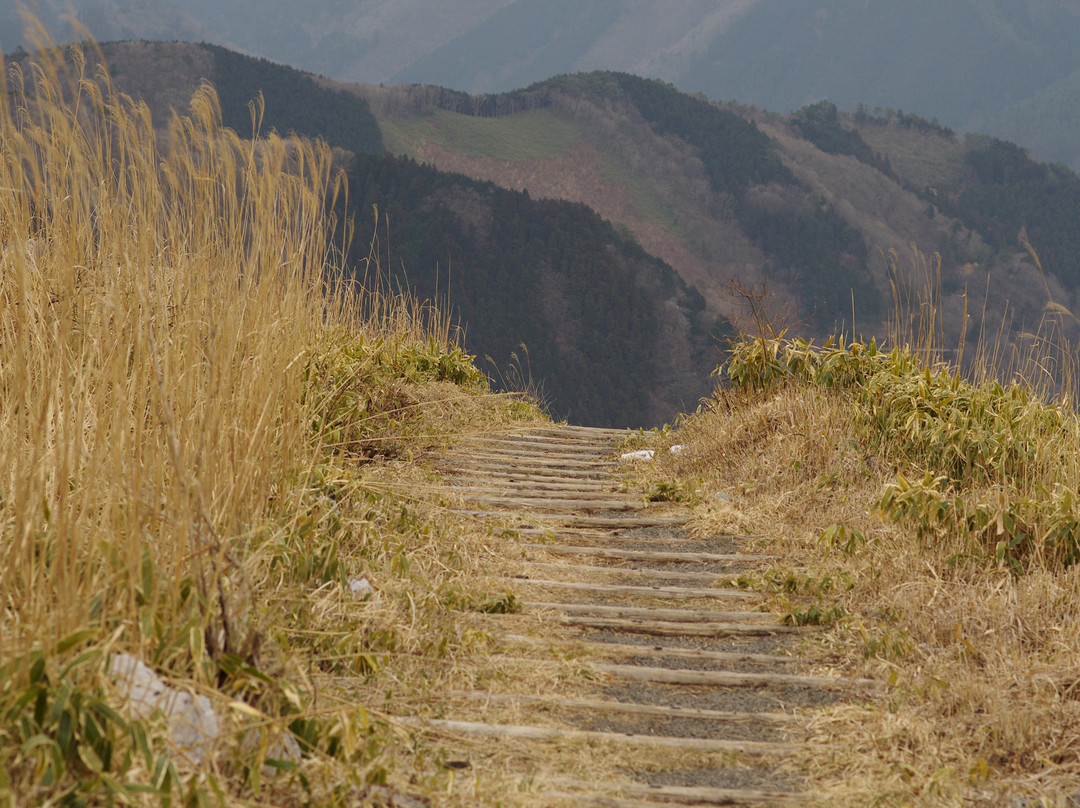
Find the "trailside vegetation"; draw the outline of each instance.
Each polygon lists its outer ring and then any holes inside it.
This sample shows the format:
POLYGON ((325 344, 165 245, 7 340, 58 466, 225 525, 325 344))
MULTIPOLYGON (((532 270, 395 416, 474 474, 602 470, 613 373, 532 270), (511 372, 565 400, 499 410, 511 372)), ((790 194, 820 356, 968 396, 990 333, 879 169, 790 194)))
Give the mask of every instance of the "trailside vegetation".
POLYGON ((913 531, 917 539, 940 548, 950 547, 958 560, 1002 564, 1021 574, 1030 563, 1066 568, 1080 560, 1080 500, 1076 495, 1074 444, 1080 437, 1080 421, 1061 403, 1047 403, 1026 384, 1016 381, 1005 386, 994 380, 971 382, 946 363, 926 364, 915 353, 900 349, 881 351, 875 341, 831 344, 819 348, 801 339, 763 338, 736 343, 723 370, 733 387, 767 393, 779 384, 809 385, 843 392, 855 410, 866 450, 897 469, 896 480, 883 488, 874 507, 884 516, 913 531))
POLYGON ((204 86, 191 101, 191 115, 173 118, 160 148, 147 108, 113 89, 106 73, 88 74, 84 48, 54 49, 45 42, 24 70, 17 63, 0 103, 0 608, 0 805, 316 805, 398 804, 398 791, 447 791, 447 774, 388 719, 389 690, 422 701, 428 686, 443 689, 476 636, 463 630, 462 615, 487 603, 481 561, 490 533, 453 516, 420 481, 410 491, 406 463, 388 480, 384 467, 464 432, 540 416, 528 401, 488 395, 486 383, 437 311, 375 288, 358 297, 345 281, 329 212, 337 188, 327 144, 270 135, 248 142, 222 126, 217 97, 204 86), (153 687, 122 680, 133 658, 155 677, 153 687))
POLYGON ((806 650, 830 670, 880 681, 864 698, 823 708, 811 720, 815 739, 845 749, 842 755, 807 754, 798 762, 822 805, 890 804, 922 806, 1021 803, 1064 804, 1074 798, 1080 769, 1080 711, 1068 688, 1080 659, 1076 638, 1080 584, 1080 420, 1075 409, 1077 370, 1074 348, 1062 338, 1060 316, 1047 318, 1037 338, 1015 353, 990 336, 965 348, 977 358, 969 367, 941 344, 941 297, 931 284, 909 301, 899 297, 888 348, 872 340, 831 340, 820 346, 786 335, 783 327, 770 322, 763 296, 747 295, 759 329, 735 338, 712 400, 652 446, 679 443, 682 452, 656 452, 654 479, 697 487, 697 535, 736 534, 777 560, 762 572, 729 575, 726 585, 770 593, 774 612, 785 622, 824 624, 828 632, 806 650))

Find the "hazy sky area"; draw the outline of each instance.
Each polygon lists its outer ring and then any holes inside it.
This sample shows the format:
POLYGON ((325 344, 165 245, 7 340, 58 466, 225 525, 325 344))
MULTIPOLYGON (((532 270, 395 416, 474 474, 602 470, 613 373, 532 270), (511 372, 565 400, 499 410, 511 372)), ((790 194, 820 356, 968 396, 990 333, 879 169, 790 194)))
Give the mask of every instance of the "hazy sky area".
MULTIPOLYGON (((73 9, 99 39, 182 39, 213 42, 340 79, 372 83, 428 83, 473 92, 507 91, 562 73, 602 69, 620 70, 662 79, 715 100, 735 100, 784 113, 824 98, 847 110, 859 102, 935 118, 960 131, 985 131, 1019 142, 1040 157, 1080 165, 1080 0, 717 0, 545 0, 169 0, 74 0, 73 9)), ((14 47, 18 26, 12 0, 0 0, 0 45, 14 47)), ((57 0, 41 0, 43 17, 55 24, 65 4, 57 0)))

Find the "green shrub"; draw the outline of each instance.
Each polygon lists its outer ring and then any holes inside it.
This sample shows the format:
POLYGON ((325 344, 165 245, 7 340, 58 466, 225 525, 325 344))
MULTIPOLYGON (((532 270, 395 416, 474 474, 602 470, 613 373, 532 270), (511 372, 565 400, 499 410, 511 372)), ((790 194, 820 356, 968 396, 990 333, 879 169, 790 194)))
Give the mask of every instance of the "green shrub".
POLYGON ((1044 402, 1023 385, 968 381, 948 364, 923 365, 911 353, 897 349, 883 353, 874 342, 831 343, 819 348, 805 341, 759 338, 734 344, 727 365, 718 369, 737 388, 765 392, 785 384, 807 384, 848 392, 865 434, 866 449, 892 462, 899 470, 895 481, 884 488, 877 503, 881 513, 894 522, 913 528, 922 540, 942 542, 957 537, 969 545, 964 552, 1012 567, 1019 572, 1036 557, 1066 566, 1080 560, 1080 513, 1071 458, 1077 454, 1077 418, 1061 405, 1044 402))

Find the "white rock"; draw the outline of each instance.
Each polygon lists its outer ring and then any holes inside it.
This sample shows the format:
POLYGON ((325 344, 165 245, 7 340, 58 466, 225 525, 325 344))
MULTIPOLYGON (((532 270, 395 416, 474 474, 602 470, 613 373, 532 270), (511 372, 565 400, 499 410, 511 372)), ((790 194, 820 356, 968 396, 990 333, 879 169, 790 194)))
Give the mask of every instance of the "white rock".
POLYGON ((142 661, 126 653, 112 655, 109 671, 128 704, 130 712, 138 718, 149 718, 159 709, 168 721, 171 750, 199 765, 209 753, 220 731, 219 721, 210 701, 204 696, 183 691, 168 686, 142 661))
MULTIPOLYGON (((264 759, 271 759, 296 763, 300 762, 302 758, 302 751, 298 741, 291 733, 286 732, 280 735, 274 736, 268 733, 268 727, 260 727, 250 729, 244 733, 241 743, 241 749, 248 754, 253 754, 263 746, 264 759)), ((265 764, 262 768, 262 775, 268 778, 279 772, 278 768, 265 764)))
POLYGON ((678 454, 684 452, 685 446, 681 444, 677 444, 671 446, 669 450, 671 454, 678 454))
POLYGON ((365 577, 359 578, 351 578, 348 582, 349 592, 358 600, 377 600, 377 595, 376 590, 369 580, 365 577))
POLYGON ((631 461, 652 461, 655 453, 654 450, 648 449, 620 454, 620 460, 624 462, 631 461))

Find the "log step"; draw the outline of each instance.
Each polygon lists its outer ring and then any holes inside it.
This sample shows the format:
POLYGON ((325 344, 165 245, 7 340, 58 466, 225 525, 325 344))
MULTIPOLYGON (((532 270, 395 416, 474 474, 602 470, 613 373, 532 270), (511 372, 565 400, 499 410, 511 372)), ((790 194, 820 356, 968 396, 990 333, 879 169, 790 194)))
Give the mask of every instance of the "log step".
MULTIPOLYGON (((794 804, 805 805, 801 798, 797 800, 786 800, 781 802, 774 800, 746 797, 742 799, 726 799, 722 802, 704 803, 697 800, 686 802, 664 798, 660 801, 624 798, 592 793, 565 792, 556 790, 543 790, 543 798, 549 802, 553 800, 572 805, 581 805, 598 806, 598 808, 669 808, 673 805, 682 805, 688 808, 709 808, 713 805, 734 805, 757 806, 761 808, 794 804)), ((744 795, 754 795, 760 792, 747 791, 744 795)))
MULTIPOLYGON (((556 536, 568 542, 572 540, 585 546, 594 546, 592 543, 584 545, 585 539, 600 545, 611 545, 623 541, 632 541, 665 548, 683 544, 701 544, 702 540, 691 535, 684 531, 668 531, 658 536, 640 536, 628 535, 619 528, 606 528, 602 526, 577 526, 560 524, 547 528, 521 527, 515 528, 521 536, 526 538, 538 536, 548 538, 556 536)), ((627 530, 636 529, 631 526, 627 530)), ((737 550, 735 554, 743 554, 737 550)), ((776 556, 767 556, 771 559, 776 556)))
POLYGON ((576 480, 572 479, 563 481, 551 478, 530 479, 526 476, 514 475, 512 479, 496 474, 477 476, 455 475, 449 479, 450 487, 457 487, 456 482, 461 482, 489 487, 494 484, 506 489, 541 490, 579 492, 613 492, 613 483, 603 480, 576 480))
MULTIPOLYGON (((627 656, 651 658, 683 658, 698 661, 729 663, 747 663, 773 665, 777 666, 800 663, 806 661, 799 658, 771 654, 751 653, 734 651, 730 652, 711 651, 694 648, 665 647, 658 645, 638 645, 578 639, 569 642, 572 644, 578 643, 604 653, 616 652, 627 656)), ((524 635, 504 634, 503 639, 525 645, 559 650, 565 646, 566 642, 555 643, 524 635)))
POLYGON ((775 624, 775 616, 766 613, 750 611, 722 611, 687 609, 675 609, 602 605, 540 601, 522 601, 523 606, 530 609, 559 611, 571 615, 578 615, 648 621, 666 621, 678 623, 710 623, 767 621, 775 624))
POLYGON ((534 511, 580 512, 601 511, 637 511, 646 509, 648 505, 640 499, 578 500, 557 499, 537 497, 469 496, 465 498, 472 504, 483 505, 527 508, 534 511))
POLYGON ((511 444, 497 444, 489 443, 465 445, 458 446, 455 451, 470 458, 479 457, 493 457, 503 459, 529 461, 552 461, 609 466, 613 464, 613 450, 600 448, 584 450, 575 450, 567 448, 542 446, 537 448, 520 442, 511 444))
POLYGON ((531 452, 546 452, 584 457, 593 457, 610 458, 614 453, 614 443, 594 444, 583 445, 578 441, 558 441, 529 438, 512 439, 500 437, 492 437, 474 443, 460 444, 458 449, 465 451, 475 447, 500 451, 521 450, 531 452))
MULTIPOLYGON (((670 804, 727 805, 789 804, 804 805, 806 797, 796 793, 777 791, 709 788, 705 787, 656 786, 637 784, 598 783, 567 778, 547 778, 544 782, 552 787, 574 791, 594 792, 600 790, 618 793, 634 799, 648 799, 670 804)), ((587 795, 573 794, 579 798, 587 795)))
POLYGON ((535 466, 525 466, 515 463, 498 463, 487 461, 468 462, 459 461, 452 463, 442 463, 437 465, 450 473, 461 472, 488 472, 497 473, 509 479, 519 479, 536 477, 541 479, 594 480, 608 480, 612 477, 604 470, 582 469, 568 469, 554 466, 546 468, 535 466))
POLYGON ((803 633, 804 629, 800 627, 738 623, 684 623, 668 621, 640 621, 615 618, 566 616, 562 620, 563 624, 611 631, 673 637, 686 636, 714 638, 740 636, 771 636, 781 634, 803 633))
POLYGON ((412 717, 406 717, 392 719, 408 726, 457 734, 501 738, 558 742, 575 741, 586 741, 655 746, 693 750, 703 752, 734 752, 749 755, 762 755, 785 756, 799 752, 809 747, 805 744, 794 744, 718 739, 702 739, 673 736, 662 736, 526 726, 412 717))
MULTIPOLYGON (((645 527, 678 527, 686 524, 690 519, 684 516, 674 517, 605 517, 572 515, 562 516, 548 515, 547 519, 558 522, 559 526, 572 526, 620 528, 627 529, 645 527)), ((453 510, 457 514, 479 518, 486 518, 493 517, 504 518, 515 515, 511 512, 464 510, 453 510)))
POLYGON ((503 453, 495 451, 469 451, 465 456, 448 461, 456 465, 470 466, 478 462, 509 466, 516 469, 537 468, 541 469, 596 470, 606 471, 617 466, 616 462, 601 460, 586 460, 575 458, 564 458, 541 454, 531 455, 524 453, 503 453))
POLYGON ((538 543, 522 543, 522 547, 532 550, 541 550, 558 555, 583 555, 606 559, 640 561, 659 563, 710 563, 727 564, 771 560, 770 556, 747 554, 722 554, 691 552, 647 551, 610 549, 597 547, 562 545, 550 545, 538 543))
MULTIPOLYGON (((711 584, 721 579, 723 575, 716 573, 705 573, 679 570, 675 571, 646 568, 569 564, 535 561, 522 561, 528 568, 549 571, 562 571, 568 574, 579 572, 584 575, 606 575, 629 576, 645 580, 672 581, 696 581, 711 584)), ((755 593, 745 593, 750 596, 757 597, 755 593)))
POLYGON ((476 691, 451 691, 449 695, 470 700, 504 704, 527 704, 550 705, 571 710, 614 714, 639 715, 667 718, 683 718, 733 723, 790 723, 797 720, 796 715, 785 713, 755 713, 737 712, 612 701, 585 699, 576 699, 518 694, 499 694, 476 691))
POLYGON ((689 599, 749 600, 761 600, 760 595, 740 590, 659 586, 643 586, 581 583, 519 577, 509 579, 516 584, 526 584, 553 589, 561 589, 599 594, 626 595, 678 600, 689 599))
POLYGON ((810 687, 828 690, 844 690, 853 687, 875 687, 879 684, 875 680, 859 679, 847 679, 789 674, 719 671, 706 671, 609 664, 605 663, 590 663, 590 667, 617 677, 636 681, 683 685, 734 687, 810 687))
POLYGON ((580 501, 584 503, 600 500, 635 502, 645 506, 645 498, 640 494, 629 493, 598 488, 583 489, 568 483, 565 490, 557 488, 550 489, 541 485, 505 483, 496 481, 488 481, 484 484, 464 485, 452 484, 446 488, 450 491, 467 496, 472 494, 496 496, 504 498, 517 498, 525 500, 537 500, 546 499, 545 491, 557 495, 554 499, 580 501))
POLYGON ((627 428, 609 428, 559 424, 548 427, 533 428, 527 431, 534 434, 542 434, 546 433, 559 435, 566 434, 575 434, 587 436, 595 436, 612 437, 622 440, 634 434, 634 430, 627 428))
POLYGON ((448 466, 469 468, 478 466, 483 467, 491 467, 513 471, 524 470, 545 473, 552 470, 578 472, 586 471, 605 475, 610 470, 616 468, 617 464, 611 461, 546 458, 525 458, 494 453, 472 452, 457 458, 447 458, 441 462, 448 466))

